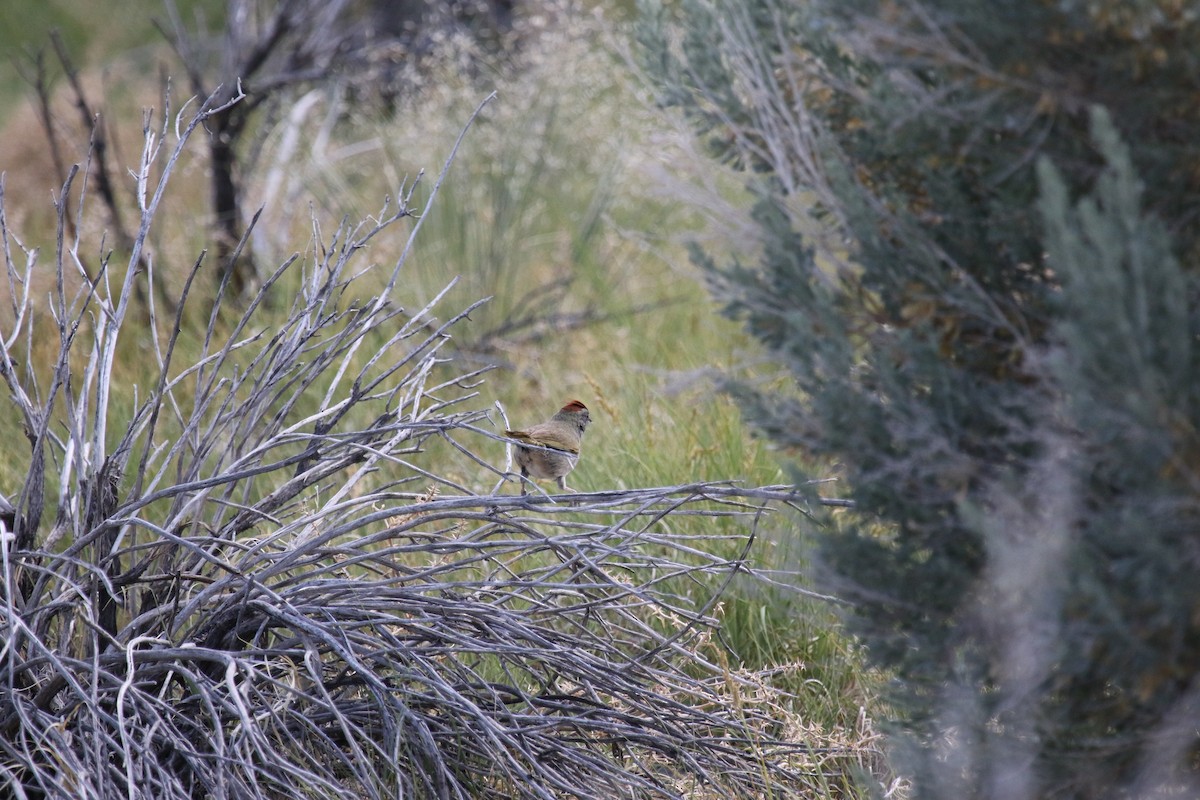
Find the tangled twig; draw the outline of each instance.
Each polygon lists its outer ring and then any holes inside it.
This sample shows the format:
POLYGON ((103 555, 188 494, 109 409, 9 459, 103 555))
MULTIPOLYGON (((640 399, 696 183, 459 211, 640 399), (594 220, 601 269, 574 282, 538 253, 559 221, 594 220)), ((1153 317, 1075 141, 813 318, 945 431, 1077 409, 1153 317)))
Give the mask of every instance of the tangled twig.
MULTIPOLYGON (((836 753, 780 736, 771 714, 727 699, 755 682, 701 656, 717 625, 716 606, 733 577, 751 572, 749 555, 768 504, 802 506, 805 496, 791 487, 744 488, 724 482, 549 497, 473 494, 468 486, 505 474, 484 455, 495 436, 473 405, 481 371, 458 372, 443 352, 454 324, 471 309, 434 321, 437 300, 413 314, 390 300, 402 257, 373 300, 359 302, 349 288, 365 274, 349 266, 378 231, 409 215, 408 195, 368 225, 339 227, 311 260, 287 259, 235 320, 223 318, 219 294, 198 333, 186 312, 198 258, 172 320, 150 311, 148 348, 122 342, 134 281, 114 282, 77 264, 77 243, 59 246, 51 308, 60 351, 46 378, 31 357, 35 326, 45 324, 29 293, 38 259, 6 229, 0 185, 0 226, 14 312, 0 348, 0 372, 29 431, 28 477, 1 532, 0 777, 17 795, 90 798, 181 797, 741 797, 804 794, 836 753), (153 360, 149 393, 121 415, 111 392, 116 363, 148 352, 153 360), (267 294, 288 281, 298 289, 285 323, 262 321, 267 294), (444 466, 457 458, 479 477, 466 481, 444 466), (55 510, 48 532, 43 506, 55 510)), ((189 135, 213 109, 210 102, 181 131, 170 155, 149 135, 138 184, 144 243, 166 180, 189 135)))

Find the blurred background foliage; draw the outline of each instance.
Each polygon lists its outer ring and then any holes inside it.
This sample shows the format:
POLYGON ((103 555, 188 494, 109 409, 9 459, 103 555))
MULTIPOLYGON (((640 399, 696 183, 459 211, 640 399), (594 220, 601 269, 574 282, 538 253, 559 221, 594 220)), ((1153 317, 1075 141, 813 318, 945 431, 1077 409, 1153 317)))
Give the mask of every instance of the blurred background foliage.
POLYGON ((814 2, 690 0, 677 5, 646 3, 640 35, 646 72, 660 78, 659 99, 688 118, 714 158, 744 172, 762 250, 749 257, 694 250, 732 318, 740 319, 794 377, 791 393, 742 384, 743 405, 772 442, 842 465, 859 513, 821 543, 824 585, 853 604, 849 619, 874 662, 894 676, 886 696, 894 705, 896 761, 920 797, 1145 797, 1196 794, 1200 747, 1194 723, 1200 664, 1197 460, 1200 292, 1200 153, 1193 134, 1200 95, 1200 15, 1194 3, 1037 1, 982 4, 958 0, 814 2))

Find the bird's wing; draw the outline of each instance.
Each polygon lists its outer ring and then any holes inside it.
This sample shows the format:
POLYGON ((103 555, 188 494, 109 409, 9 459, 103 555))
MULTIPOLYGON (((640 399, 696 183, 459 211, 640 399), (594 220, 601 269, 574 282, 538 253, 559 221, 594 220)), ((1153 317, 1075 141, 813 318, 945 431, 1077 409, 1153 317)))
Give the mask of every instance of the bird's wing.
POLYGON ((579 452, 579 444, 553 430, 539 430, 536 426, 527 431, 505 431, 505 435, 521 442, 564 451, 575 454, 579 452))

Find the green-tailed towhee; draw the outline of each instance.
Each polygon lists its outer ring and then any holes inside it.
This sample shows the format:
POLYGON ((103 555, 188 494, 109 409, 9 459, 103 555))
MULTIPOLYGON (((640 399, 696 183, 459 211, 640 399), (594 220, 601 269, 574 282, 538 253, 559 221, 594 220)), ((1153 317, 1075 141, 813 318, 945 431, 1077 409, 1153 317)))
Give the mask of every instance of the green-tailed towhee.
MULTIPOLYGON (((587 407, 577 400, 570 401, 548 421, 534 425, 524 430, 507 430, 504 434, 519 443, 516 449, 515 458, 523 478, 554 479, 562 491, 574 491, 565 484, 565 476, 577 465, 584 431, 591 421, 587 407)), ((521 494, 527 494, 527 486, 522 482, 521 494)))

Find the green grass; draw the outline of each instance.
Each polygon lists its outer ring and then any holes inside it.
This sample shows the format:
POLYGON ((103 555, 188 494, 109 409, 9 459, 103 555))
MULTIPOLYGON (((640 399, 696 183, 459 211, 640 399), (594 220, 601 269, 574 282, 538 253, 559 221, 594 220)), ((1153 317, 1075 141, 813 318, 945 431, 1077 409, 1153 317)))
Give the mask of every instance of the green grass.
MULTIPOLYGON (((34 57, 41 51, 44 55, 47 74, 55 82, 61 79, 62 70, 51 44, 51 35, 56 33, 66 46, 77 69, 92 70, 97 66, 146 59, 146 50, 153 51, 166 44, 155 26, 156 21, 165 22, 167 18, 162 0, 125 0, 116 14, 76 0, 46 0, 35 3, 12 2, 0 4, 0 114, 6 114, 33 92, 32 88, 22 79, 21 74, 33 74, 34 57)), ((182 18, 189 22, 199 17, 217 20, 224 6, 223 0, 175 0, 182 18)))

